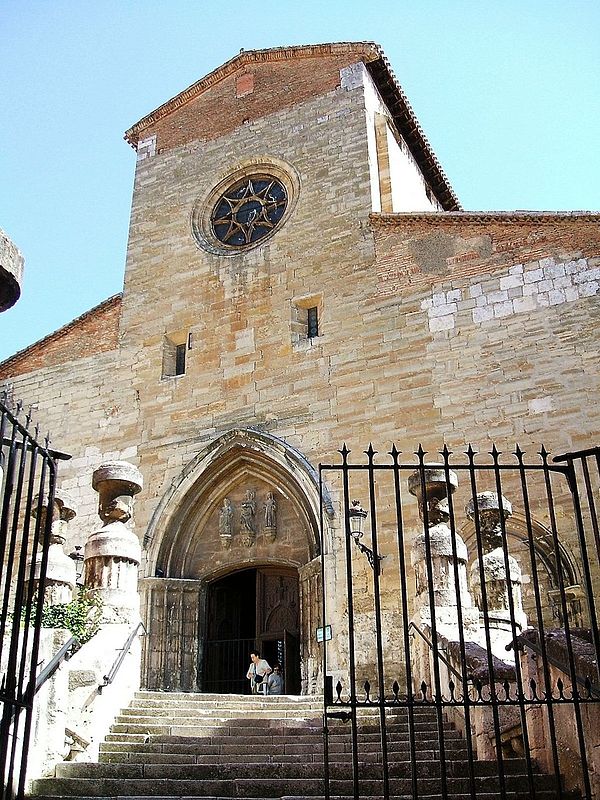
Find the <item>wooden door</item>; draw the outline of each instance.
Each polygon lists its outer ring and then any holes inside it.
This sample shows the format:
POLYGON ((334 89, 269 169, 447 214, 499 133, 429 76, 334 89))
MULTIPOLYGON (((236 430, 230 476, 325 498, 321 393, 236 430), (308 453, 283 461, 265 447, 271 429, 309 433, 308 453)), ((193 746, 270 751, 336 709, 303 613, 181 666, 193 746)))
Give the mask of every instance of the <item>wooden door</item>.
POLYGON ((284 682, 284 690, 286 694, 300 694, 299 604, 299 592, 298 571, 289 568, 265 567, 257 570, 256 612, 257 626, 257 640, 263 653, 272 666, 275 661, 280 661, 284 682))

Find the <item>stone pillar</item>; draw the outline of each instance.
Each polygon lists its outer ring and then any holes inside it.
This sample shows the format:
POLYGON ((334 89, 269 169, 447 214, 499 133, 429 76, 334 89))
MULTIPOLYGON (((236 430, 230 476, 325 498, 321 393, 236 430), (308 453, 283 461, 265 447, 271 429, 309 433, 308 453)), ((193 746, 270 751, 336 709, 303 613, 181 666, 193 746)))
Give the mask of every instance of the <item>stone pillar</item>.
POLYGON ((433 586, 432 587, 438 633, 451 640, 458 639, 457 616, 457 604, 459 599, 463 615, 463 626, 466 631, 477 627, 477 617, 467 585, 466 569, 467 559, 466 545, 458 533, 454 534, 458 577, 458 588, 456 584, 453 548, 448 499, 448 495, 456 490, 459 482, 456 473, 450 470, 447 481, 445 468, 440 465, 427 465, 424 470, 425 495, 423 496, 421 470, 416 470, 408 479, 408 489, 418 500, 421 519, 425 520, 426 507, 428 529, 420 531, 415 538, 411 550, 411 560, 416 576, 416 624, 429 627, 431 623, 431 606, 429 596, 429 584, 426 541, 429 540, 433 586))
POLYGON ((103 618, 104 622, 135 622, 139 617, 139 597, 137 589, 138 569, 141 556, 141 549, 137 536, 126 526, 132 517, 133 497, 142 489, 143 481, 140 471, 128 462, 115 461, 103 464, 93 472, 92 486, 99 494, 99 514, 104 526, 91 534, 86 542, 84 554, 84 564, 85 586, 99 594, 104 603, 103 618))
MULTIPOLYGON (((453 547, 448 498, 459 486, 456 472, 449 471, 448 476, 443 465, 429 464, 409 475, 408 490, 418 499, 420 516, 424 524, 415 536, 411 549, 411 562, 416 576, 416 594, 413 622, 424 635, 433 641, 431 595, 433 600, 437 638, 436 647, 445 653, 451 642, 459 641, 462 635, 468 638, 475 638, 478 624, 478 610, 474 608, 467 586, 466 574, 467 550, 462 538, 455 532, 453 547), (463 631, 458 626, 458 601, 462 610, 463 631), (453 549, 456 552, 457 571, 453 549), (456 572, 458 573, 458 587, 456 581, 456 572)), ((434 662, 435 655, 421 636, 415 635, 411 647, 411 661, 415 684, 412 689, 419 693, 422 680, 433 694, 436 690, 434 662)), ((438 661, 440 680, 439 691, 448 693, 447 687, 451 677, 443 662, 438 661)))
MULTIPOLYGON (((68 494, 59 489, 55 493, 53 508, 49 508, 46 498, 42 501, 40 522, 43 531, 47 514, 52 514, 51 532, 44 592, 44 604, 49 605, 65 604, 72 600, 76 579, 76 571, 74 562, 62 550, 67 537, 67 527, 69 523, 76 515, 75 505, 68 494)), ((34 582, 37 587, 39 582, 42 557, 41 551, 36 558, 34 568, 34 582)), ((38 509, 37 498, 32 513, 37 517, 38 509)), ((30 574, 29 568, 27 574, 30 574)))
MULTIPOLYGON (((521 586, 522 582, 521 570, 516 559, 508 554, 508 576, 506 568, 502 540, 502 523, 512 515, 512 505, 503 495, 501 499, 502 511, 498 494, 489 490, 476 495, 483 559, 483 579, 485 586, 490 634, 493 652, 499 658, 506 660, 507 656, 505 645, 512 641, 512 628, 510 616, 509 593, 511 592, 517 633, 528 625, 523 611, 521 586)), ((471 566, 470 577, 471 586, 479 609, 483 612, 482 576, 480 570, 479 559, 475 558, 471 566)), ((475 519, 475 506, 472 499, 466 506, 466 514, 471 519, 475 519)))

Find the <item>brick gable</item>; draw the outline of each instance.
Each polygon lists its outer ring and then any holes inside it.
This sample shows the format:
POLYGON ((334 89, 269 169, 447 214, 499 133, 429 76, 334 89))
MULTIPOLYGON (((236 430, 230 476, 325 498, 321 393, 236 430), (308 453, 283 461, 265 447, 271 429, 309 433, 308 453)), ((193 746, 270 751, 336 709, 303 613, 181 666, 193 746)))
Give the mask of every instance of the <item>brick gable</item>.
POLYGON ((46 337, 18 352, 0 364, 0 380, 4 380, 44 368, 55 366, 103 352, 115 349, 117 345, 121 305, 121 294, 110 298, 46 337))

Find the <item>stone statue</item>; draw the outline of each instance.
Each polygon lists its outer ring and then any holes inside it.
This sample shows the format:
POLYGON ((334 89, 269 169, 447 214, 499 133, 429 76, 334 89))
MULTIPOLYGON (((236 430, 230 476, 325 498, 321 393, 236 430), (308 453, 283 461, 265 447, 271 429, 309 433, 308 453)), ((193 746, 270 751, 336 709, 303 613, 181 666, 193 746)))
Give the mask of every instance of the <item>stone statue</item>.
POLYGON ((247 489, 245 497, 241 504, 241 508, 240 523, 242 531, 244 535, 244 542, 248 547, 254 543, 256 534, 255 523, 256 504, 255 499, 255 492, 247 489))
POLYGON ((226 497, 223 501, 223 505, 219 512, 219 535, 232 535, 233 508, 230 499, 226 497))
POLYGON ((277 534, 277 523, 276 519, 277 509, 277 503, 273 491, 268 491, 264 509, 264 515, 265 533, 269 541, 274 542, 277 534))
POLYGON ((233 507, 230 499, 227 496, 223 501, 223 505, 219 511, 219 534, 222 545, 226 550, 230 547, 232 539, 233 517, 233 507))

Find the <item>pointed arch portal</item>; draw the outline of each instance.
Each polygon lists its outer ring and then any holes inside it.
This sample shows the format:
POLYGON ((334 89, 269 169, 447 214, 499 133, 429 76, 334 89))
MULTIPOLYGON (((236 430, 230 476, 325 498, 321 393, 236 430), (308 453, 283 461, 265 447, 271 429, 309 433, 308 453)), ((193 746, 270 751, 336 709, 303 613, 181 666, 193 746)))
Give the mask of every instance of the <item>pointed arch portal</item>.
MULTIPOLYGON (((178 475, 160 501, 146 534, 147 575, 141 582, 146 629, 143 680, 147 689, 242 692, 249 689, 245 676, 250 649, 258 646, 270 660, 282 662, 288 693, 316 691, 319 657, 314 640, 320 612, 320 578, 318 521, 320 510, 318 475, 302 455, 280 439, 252 430, 235 430, 220 437, 201 452, 178 475)), ((326 497, 323 501, 325 514, 331 515, 331 504, 326 497)))

